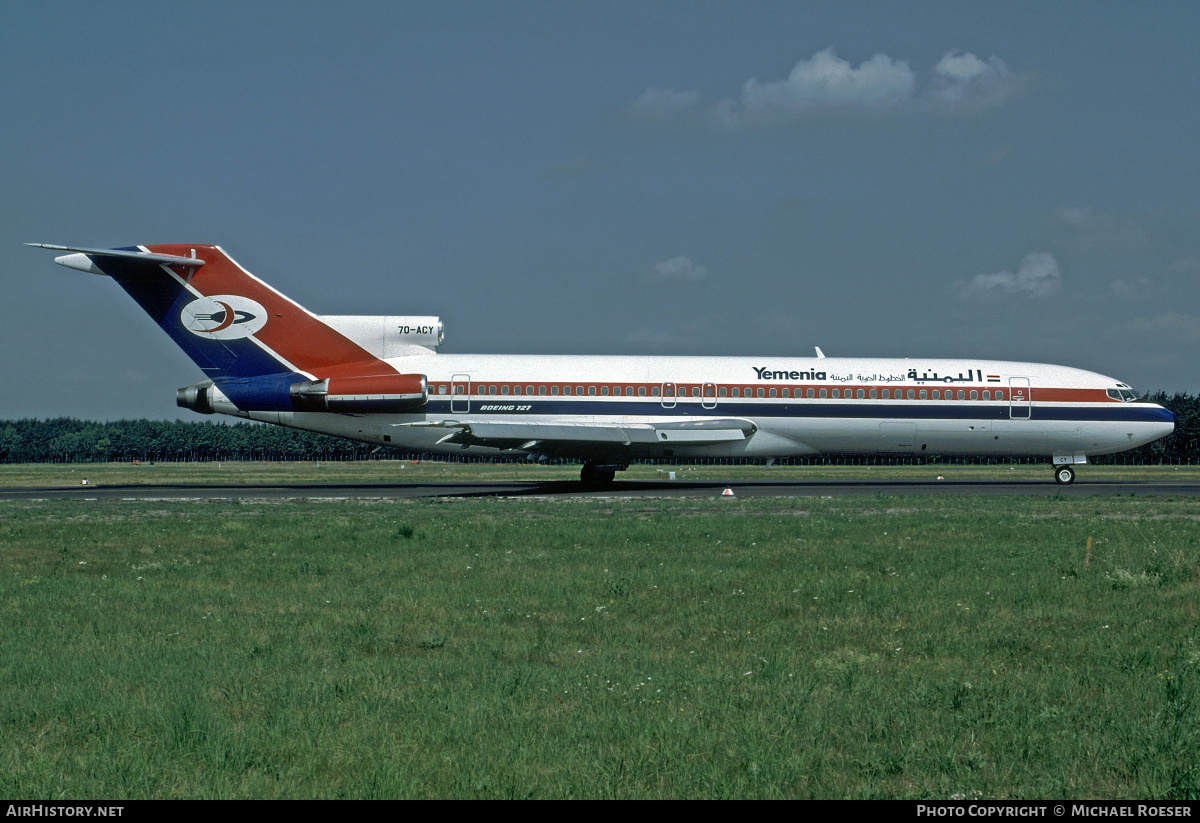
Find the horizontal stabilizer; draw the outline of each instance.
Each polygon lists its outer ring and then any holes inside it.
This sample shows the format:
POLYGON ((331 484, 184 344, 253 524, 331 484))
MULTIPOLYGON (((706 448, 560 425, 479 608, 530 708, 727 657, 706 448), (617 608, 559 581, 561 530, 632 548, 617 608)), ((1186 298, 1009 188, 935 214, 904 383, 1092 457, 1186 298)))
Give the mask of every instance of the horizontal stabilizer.
POLYGON ((24 245, 56 251, 73 252, 56 258, 55 262, 66 267, 97 274, 105 273, 94 264, 93 257, 117 258, 155 265, 173 265, 197 268, 204 265, 205 261, 195 258, 144 252, 132 249, 99 249, 46 244, 28 243, 24 245))

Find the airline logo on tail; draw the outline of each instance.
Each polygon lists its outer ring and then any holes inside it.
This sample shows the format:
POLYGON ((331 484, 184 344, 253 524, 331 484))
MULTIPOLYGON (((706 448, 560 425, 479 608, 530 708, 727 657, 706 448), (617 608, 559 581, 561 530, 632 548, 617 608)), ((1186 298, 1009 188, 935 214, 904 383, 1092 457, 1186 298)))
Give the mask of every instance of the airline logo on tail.
POLYGON ((266 309, 257 301, 236 295, 216 295, 193 300, 184 306, 180 313, 180 320, 183 327, 193 335, 221 340, 240 339, 254 334, 265 326, 268 317, 266 309))

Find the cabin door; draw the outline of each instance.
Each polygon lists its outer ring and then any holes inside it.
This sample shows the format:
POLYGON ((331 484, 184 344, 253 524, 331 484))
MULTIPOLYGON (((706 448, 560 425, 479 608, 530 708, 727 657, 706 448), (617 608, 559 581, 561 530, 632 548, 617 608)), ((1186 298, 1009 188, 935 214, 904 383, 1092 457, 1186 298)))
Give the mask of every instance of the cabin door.
POLYGON ((470 394, 471 388, 470 375, 464 374, 456 374, 452 376, 451 393, 451 413, 470 413, 470 394))
POLYGON ((660 400, 662 408, 674 408, 676 404, 676 384, 672 382, 664 382, 661 387, 661 396, 660 400))
POLYGON ((1010 387, 1010 419, 1031 419, 1031 394, 1029 378, 1021 377, 1010 377, 1009 381, 1010 387))

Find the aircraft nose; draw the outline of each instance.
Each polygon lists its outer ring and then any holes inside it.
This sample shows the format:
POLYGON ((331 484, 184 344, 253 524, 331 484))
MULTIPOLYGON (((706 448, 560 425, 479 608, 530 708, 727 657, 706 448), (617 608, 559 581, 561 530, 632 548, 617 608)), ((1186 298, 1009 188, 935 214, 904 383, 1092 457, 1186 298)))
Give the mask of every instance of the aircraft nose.
POLYGON ((1160 438, 1169 435, 1174 431, 1177 420, 1173 412, 1160 406, 1159 408, 1161 412, 1160 420, 1160 424, 1157 430, 1156 438, 1160 438))

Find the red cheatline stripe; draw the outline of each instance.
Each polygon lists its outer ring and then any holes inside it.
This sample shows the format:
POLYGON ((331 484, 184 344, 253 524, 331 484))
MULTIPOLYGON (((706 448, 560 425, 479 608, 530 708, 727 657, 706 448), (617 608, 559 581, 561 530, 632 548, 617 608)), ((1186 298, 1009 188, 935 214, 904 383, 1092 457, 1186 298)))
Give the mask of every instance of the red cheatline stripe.
MULTIPOLYGON (((958 400, 957 391, 964 391, 963 401, 971 401, 970 391, 977 391, 976 402, 981 401, 983 391, 989 392, 991 401, 1008 401, 1011 389, 1001 387, 962 389, 899 388, 892 386, 837 387, 840 397, 829 396, 834 389, 828 385, 778 385, 770 387, 716 384, 717 391, 724 389, 727 393, 716 397, 723 400, 770 399, 833 400, 858 399, 857 392, 862 389, 866 400, 908 400, 907 391, 914 391, 913 400, 921 400, 920 391, 926 391, 925 400, 933 401, 932 391, 939 391, 938 401, 958 400), (734 387, 739 390, 739 397, 733 397, 731 391, 734 387), (777 390, 776 397, 770 397, 771 387, 777 390), (756 395, 759 388, 764 390, 763 398, 756 395), (820 390, 826 390, 826 398, 819 397, 820 390), (881 397, 884 390, 889 391, 889 398, 881 397), (782 395, 783 389, 789 390, 789 398, 782 395), (809 389, 813 390, 814 398, 806 396, 809 389), (877 397, 868 396, 871 390, 876 391, 877 397)), ((470 382, 470 397, 478 397, 479 386, 496 386, 497 394, 502 386, 519 388, 520 394, 511 393, 506 396, 570 397, 585 396, 601 398, 633 397, 663 399, 660 395, 651 395, 652 389, 661 389, 662 383, 546 383, 491 379, 470 382), (610 395, 600 395, 601 388, 609 388, 610 395), (596 395, 586 395, 587 390, 594 387, 596 395), (575 391, 579 387, 583 388, 583 396, 575 391), (554 387, 560 391, 558 395, 551 394, 554 387), (631 396, 626 391, 630 386, 634 390, 631 396), (645 389, 645 395, 638 394, 639 389, 645 389), (569 387, 571 394, 564 393, 569 387)), ((1034 402, 1060 402, 1093 403, 1121 402, 1108 397, 1104 389, 1057 388, 1031 388, 1030 393, 1034 402)), ((676 383, 676 395, 668 395, 665 399, 713 399, 711 384, 707 395, 693 395, 693 389, 699 389, 702 385, 676 383)), ((440 382, 431 384, 431 392, 444 385, 450 393, 453 386, 466 386, 465 382, 440 382)))

